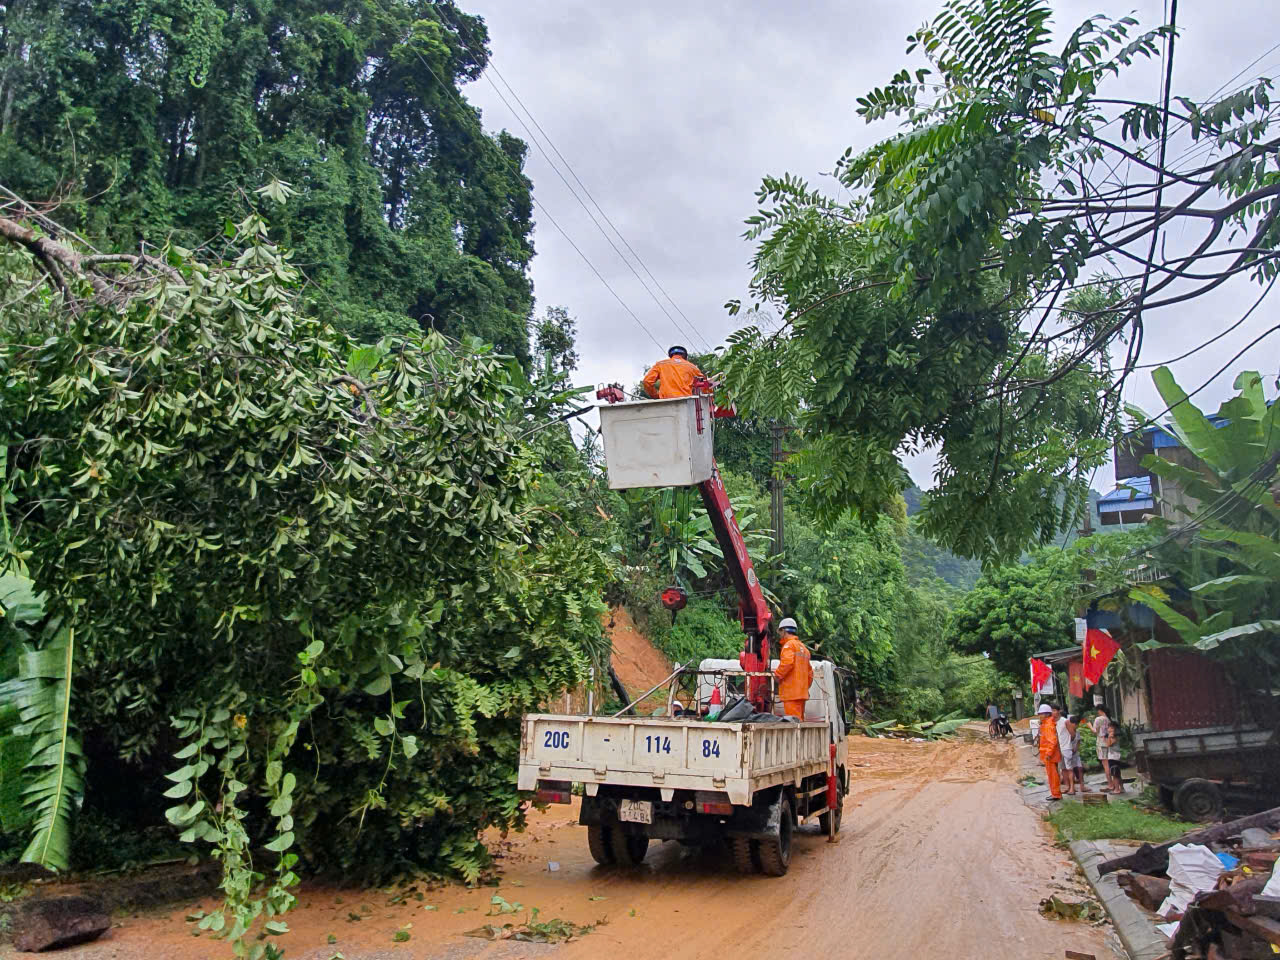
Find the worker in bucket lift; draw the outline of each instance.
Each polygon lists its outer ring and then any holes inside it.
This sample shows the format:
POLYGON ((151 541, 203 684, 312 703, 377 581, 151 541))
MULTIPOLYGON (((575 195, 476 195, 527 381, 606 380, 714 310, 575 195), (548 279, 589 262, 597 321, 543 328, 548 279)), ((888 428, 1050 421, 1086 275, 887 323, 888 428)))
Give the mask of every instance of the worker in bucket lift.
POLYGON ((688 360, 688 352, 684 346, 674 345, 668 349, 668 358, 653 365, 645 376, 642 383, 645 391, 650 398, 667 399, 692 396, 694 379, 705 376, 698 367, 688 360))
POLYGON ((786 715, 803 720, 806 703, 813 678, 810 652, 799 638, 797 623, 793 618, 787 617, 780 622, 781 647, 778 667, 774 672, 778 682, 778 698, 782 701, 786 715))

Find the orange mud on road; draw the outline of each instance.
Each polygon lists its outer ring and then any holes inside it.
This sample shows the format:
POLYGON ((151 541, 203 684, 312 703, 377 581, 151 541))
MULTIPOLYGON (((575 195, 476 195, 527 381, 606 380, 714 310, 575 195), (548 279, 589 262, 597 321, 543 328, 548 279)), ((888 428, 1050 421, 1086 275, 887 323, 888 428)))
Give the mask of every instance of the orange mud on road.
MULTIPOLYGON (((855 737, 850 740, 854 779, 839 844, 830 846, 812 825, 797 834, 791 870, 783 879, 738 875, 726 854, 654 843, 644 866, 633 871, 596 867, 587 851, 585 829, 576 825, 576 808, 558 807, 532 817, 529 831, 500 843, 501 884, 496 888, 422 887, 397 904, 394 891, 304 888, 281 943, 289 960, 329 960, 338 952, 347 960, 502 960, 525 957, 711 960, 739 957, 755 960, 826 957, 844 960, 910 960, 1006 957, 1021 960, 1060 960, 1067 949, 1111 960, 1105 928, 1043 919, 1037 911, 1038 900, 1054 892, 1074 900, 1084 896, 1067 853, 1054 848, 1039 816, 1021 802, 1014 782, 1018 774, 1013 744, 968 740, 943 743, 916 743, 855 737), (469 929, 509 918, 485 918, 493 894, 540 910, 540 919, 562 918, 579 924, 606 921, 582 939, 555 946, 481 940, 462 936, 469 929), (403 928, 410 940, 392 941, 403 928)), ((76 960, 204 960, 229 956, 227 945, 192 935, 188 905, 167 915, 129 919, 96 944, 58 954, 76 960)))

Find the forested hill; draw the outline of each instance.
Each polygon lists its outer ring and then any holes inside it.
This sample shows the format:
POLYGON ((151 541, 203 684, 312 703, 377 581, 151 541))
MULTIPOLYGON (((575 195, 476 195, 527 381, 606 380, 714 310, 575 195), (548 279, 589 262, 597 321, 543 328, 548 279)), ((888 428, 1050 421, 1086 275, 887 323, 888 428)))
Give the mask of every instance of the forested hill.
POLYGON ((119 5, 77 2, 11 4, 0 28, 0 164, 6 187, 33 202, 58 204, 55 217, 103 249, 133 250, 171 235, 181 244, 198 248, 244 214, 243 193, 278 177, 300 192, 273 224, 274 236, 292 249, 324 314, 365 338, 422 324, 452 335, 473 333, 522 358, 528 357, 527 323, 531 307, 531 183, 521 172, 526 144, 506 134, 483 135, 478 111, 464 101, 458 86, 479 77, 487 59, 485 22, 448 3, 339 0, 324 4, 239 4, 226 0, 157 0, 131 18, 119 5))
MULTIPOLYGON (((903 540, 903 560, 911 583, 920 583, 935 576, 962 590, 972 589, 981 573, 981 563, 960 557, 911 531, 903 540)), ((902 492, 907 508, 908 517, 915 515, 921 508, 923 493, 914 483, 902 492)), ((1088 494, 1093 530, 1101 529, 1097 503, 1102 495, 1091 489, 1088 494)), ((1055 541, 1056 546, 1067 545, 1079 537, 1078 529, 1060 535, 1055 541)))

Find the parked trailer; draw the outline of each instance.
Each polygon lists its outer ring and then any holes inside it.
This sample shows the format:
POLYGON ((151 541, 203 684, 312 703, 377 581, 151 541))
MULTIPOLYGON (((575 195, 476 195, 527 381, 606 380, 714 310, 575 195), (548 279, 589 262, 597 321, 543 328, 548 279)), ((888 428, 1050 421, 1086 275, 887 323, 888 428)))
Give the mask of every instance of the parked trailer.
POLYGON ((1246 793, 1270 806, 1280 804, 1280 736, 1275 728, 1221 726, 1135 734, 1135 759, 1139 771, 1158 788, 1163 802, 1189 820, 1204 821, 1215 819, 1222 815, 1225 793, 1246 793))
MULTIPOLYGON (((847 748, 837 679, 831 663, 814 661, 814 680, 804 722, 711 723, 693 716, 613 717, 537 714, 523 718, 519 787, 552 802, 569 802, 573 784, 583 784, 580 824, 587 826, 589 851, 600 864, 634 865, 642 861, 652 838, 698 845, 729 844, 739 870, 784 875, 790 863, 792 833, 797 824, 816 817, 831 837, 840 829, 842 801, 848 789, 847 748)), ((718 666, 680 671, 672 681, 668 715, 678 703, 675 692, 683 679, 697 678, 689 707, 700 713, 711 707, 711 688, 731 689, 749 676, 744 670, 718 666)))

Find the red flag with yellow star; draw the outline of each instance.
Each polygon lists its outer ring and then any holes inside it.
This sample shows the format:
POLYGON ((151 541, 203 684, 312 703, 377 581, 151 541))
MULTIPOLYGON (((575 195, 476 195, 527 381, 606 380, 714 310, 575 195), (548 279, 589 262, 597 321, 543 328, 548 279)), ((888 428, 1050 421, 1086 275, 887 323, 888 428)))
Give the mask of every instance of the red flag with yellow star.
POLYGON ((1084 680, 1091 686, 1099 682, 1106 667, 1119 649, 1119 645, 1106 630, 1090 628, 1086 633, 1083 652, 1084 680))

